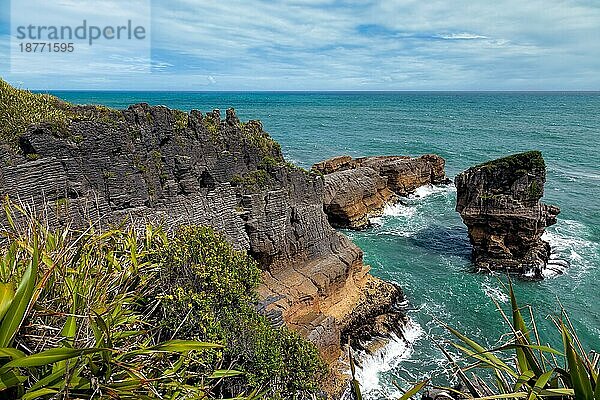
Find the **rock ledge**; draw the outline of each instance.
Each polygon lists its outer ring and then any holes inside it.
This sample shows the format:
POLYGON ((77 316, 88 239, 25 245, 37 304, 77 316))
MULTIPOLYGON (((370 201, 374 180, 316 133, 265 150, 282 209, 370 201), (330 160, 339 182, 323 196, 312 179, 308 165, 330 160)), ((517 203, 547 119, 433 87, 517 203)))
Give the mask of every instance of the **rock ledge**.
POLYGON ((328 216, 331 224, 335 226, 354 229, 361 229, 368 226, 370 217, 381 215, 386 205, 397 201, 399 197, 411 195, 421 186, 450 183, 444 172, 445 161, 442 157, 435 155, 424 155, 414 158, 403 156, 385 156, 367 157, 355 159, 349 156, 342 156, 323 161, 313 165, 312 170, 324 175, 325 183, 324 209, 328 216))

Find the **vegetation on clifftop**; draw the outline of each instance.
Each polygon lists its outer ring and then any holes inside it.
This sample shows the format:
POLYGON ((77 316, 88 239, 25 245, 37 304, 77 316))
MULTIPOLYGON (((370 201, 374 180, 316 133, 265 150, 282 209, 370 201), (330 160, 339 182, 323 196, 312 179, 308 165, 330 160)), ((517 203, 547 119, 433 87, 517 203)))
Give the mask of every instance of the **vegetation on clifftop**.
POLYGON ((317 391, 317 378, 324 372, 323 364, 313 346, 285 328, 274 328, 254 307, 257 297, 255 290, 260 278, 260 272, 255 262, 244 253, 238 252, 210 229, 201 227, 185 227, 171 233, 149 226, 142 230, 120 229, 96 232, 92 228, 79 236, 70 230, 52 231, 22 210, 7 208, 9 225, 2 228, 0 239, 0 398, 119 398, 124 399, 245 397, 288 398, 317 391))
MULTIPOLYGON (((0 78, 0 122, 0 142, 7 143, 16 147, 19 138, 30 126, 43 123, 48 124, 55 135, 68 136, 69 126, 74 121, 97 121, 105 123, 113 123, 124 118, 119 111, 101 105, 87 106, 77 106, 48 94, 38 94, 25 90, 15 88, 0 78)), ((79 141, 82 139, 74 136, 73 141, 79 141)))
POLYGON ((501 169, 515 170, 517 172, 524 172, 536 168, 545 168, 545 163, 541 152, 536 150, 508 156, 494 160, 472 167, 474 169, 484 169, 490 171, 501 169))
MULTIPOLYGON (((69 103, 49 94, 33 93, 27 90, 17 89, 0 78, 0 124, 0 142, 8 143, 16 148, 18 139, 30 126, 45 123, 50 126, 54 134, 65 137, 69 137, 69 128, 72 122, 79 121, 93 121, 110 124, 124 120, 123 112, 99 105, 90 105, 82 106, 69 103)), ((238 127, 244 139, 264 157, 275 157, 280 158, 281 151, 280 146, 269 134, 262 129, 262 124, 258 121, 249 121, 245 123, 240 123, 238 127)), ((203 119, 203 124, 210 134, 218 136, 222 122, 209 112, 203 119)), ((174 118, 174 128, 178 133, 186 130, 188 126, 188 114, 179 110, 172 110, 174 118)), ((152 115, 148 113, 146 117, 148 124, 154 124, 152 115)), ((82 137, 73 137, 73 141, 80 142, 82 137)))
POLYGON ((0 126, 0 141, 15 144, 19 136, 25 132, 27 128, 31 125, 45 122, 51 124, 58 132, 62 132, 66 131, 73 115, 72 106, 56 97, 48 94, 35 94, 25 90, 15 88, 0 78, 0 120, 2 123, 0 126))
POLYGON ((258 121, 251 120, 246 123, 240 123, 240 127, 244 136, 252 146, 258 150, 263 157, 272 157, 281 153, 281 147, 275 140, 271 138, 269 134, 263 130, 262 124, 258 121))

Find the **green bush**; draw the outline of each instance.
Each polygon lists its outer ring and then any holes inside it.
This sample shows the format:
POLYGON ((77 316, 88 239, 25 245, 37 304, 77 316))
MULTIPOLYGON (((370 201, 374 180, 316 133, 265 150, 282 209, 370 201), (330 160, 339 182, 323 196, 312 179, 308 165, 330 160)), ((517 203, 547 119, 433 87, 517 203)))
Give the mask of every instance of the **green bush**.
POLYGON ((322 364, 314 347, 288 330, 274 328, 254 308, 261 271, 245 253, 238 252, 208 228, 187 227, 168 235, 163 230, 149 226, 143 230, 122 229, 94 232, 93 228, 80 235, 68 229, 52 232, 45 225, 18 208, 16 215, 9 206, 7 210, 8 227, 0 231, 0 398, 87 398, 91 397, 133 399, 166 398, 189 398, 253 396, 259 392, 272 398, 291 397, 297 393, 315 391, 322 364))
POLYGON ((175 130, 178 132, 183 132, 188 126, 188 114, 182 111, 178 110, 174 110, 173 112, 175 119, 175 130))
POLYGON ((250 190, 259 190, 264 188, 268 186, 271 181, 271 177, 268 172, 263 169, 258 169, 247 173, 242 176, 236 175, 232 177, 231 183, 236 186, 242 186, 250 190))
POLYGON ((264 156, 261 161, 256 166, 260 169, 268 170, 272 169, 276 167, 281 163, 271 156, 264 156))
POLYGON ((202 120, 203 123, 205 127, 210 134, 214 136, 217 135, 218 131, 219 131, 220 121, 215 119, 212 114, 206 114, 202 120))
POLYGON ((238 252, 208 228, 198 227, 186 227, 178 230, 173 239, 157 253, 157 262, 167 268, 162 273, 160 286, 171 289, 162 299, 165 312, 165 322, 172 331, 177 330, 179 337, 219 342, 225 344, 224 363, 233 363, 247 374, 237 379, 240 387, 249 388, 265 387, 270 396, 286 396, 300 392, 315 392, 318 388, 318 380, 326 370, 315 347, 287 329, 274 329, 266 318, 258 314, 255 306, 258 299, 256 292, 261 273, 256 262, 244 253, 238 252))
POLYGON ((271 138, 269 134, 262 129, 262 124, 258 121, 249 121, 240 127, 244 136, 250 145, 258 150, 263 157, 271 157, 279 155, 281 152, 281 147, 275 140, 271 138))

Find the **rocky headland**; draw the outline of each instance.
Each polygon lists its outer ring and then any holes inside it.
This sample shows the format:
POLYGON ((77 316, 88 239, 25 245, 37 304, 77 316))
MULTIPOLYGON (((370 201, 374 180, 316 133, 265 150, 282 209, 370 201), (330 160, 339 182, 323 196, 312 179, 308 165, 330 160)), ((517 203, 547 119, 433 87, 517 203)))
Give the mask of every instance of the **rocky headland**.
POLYGON ((362 251, 347 238, 332 228, 322 208, 326 182, 321 175, 308 172, 285 162, 279 146, 264 130, 260 121, 240 122, 233 109, 228 109, 224 119, 218 109, 205 114, 195 110, 187 113, 160 106, 138 104, 121 111, 97 106, 75 106, 50 98, 57 115, 55 121, 26 124, 24 131, 12 136, 8 129, 0 149, 0 195, 19 202, 44 215, 50 226, 70 226, 74 229, 83 229, 91 223, 101 227, 127 223, 142 225, 150 222, 170 227, 192 224, 213 227, 238 249, 246 251, 259 262, 263 271, 259 309, 276 325, 287 325, 315 344, 326 361, 333 363, 340 357, 343 340, 371 335, 385 335, 402 325, 405 315, 396 305, 404 298, 400 288, 369 275, 369 266, 364 265, 362 251))
POLYGON ((560 210, 557 206, 542 204, 540 200, 544 193, 544 186, 546 179, 546 169, 544 160, 540 151, 531 151, 491 161, 471 168, 456 176, 457 200, 456 208, 468 229, 469 238, 473 247, 472 254, 473 261, 478 268, 486 270, 500 270, 528 277, 539 278, 550 257, 550 245, 541 238, 546 227, 553 225, 560 210))
POLYGON ((349 156, 341 156, 326 160, 313 165, 312 170, 323 174, 325 183, 324 204, 324 209, 329 218, 330 223, 335 226, 354 229, 361 229, 368 226, 370 217, 381 215, 386 205, 398 201, 399 197, 407 196, 415 192, 420 186, 450 183, 445 174, 445 161, 442 157, 431 154, 413 158, 405 156, 385 156, 367 157, 354 159, 349 156))

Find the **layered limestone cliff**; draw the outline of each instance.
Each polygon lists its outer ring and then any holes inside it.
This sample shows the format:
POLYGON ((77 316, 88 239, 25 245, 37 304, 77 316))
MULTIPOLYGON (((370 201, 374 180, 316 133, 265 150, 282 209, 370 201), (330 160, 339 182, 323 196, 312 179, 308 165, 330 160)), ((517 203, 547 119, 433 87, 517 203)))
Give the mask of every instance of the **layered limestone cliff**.
POLYGON ((387 156, 367 157, 355 159, 348 156, 342 156, 323 161, 313 165, 312 169, 324 175, 325 183, 324 209, 333 225, 347 228, 360 229, 368 226, 370 217, 380 215, 386 205, 397 200, 399 196, 407 196, 415 192, 417 188, 427 185, 445 184, 450 182, 445 175, 445 161, 442 157, 435 155, 425 155, 414 158, 403 156, 387 156))
POLYGON ((470 240, 473 247, 473 261, 480 269, 501 270, 539 278, 550 256, 550 245, 540 238, 546 227, 556 223, 556 218, 560 211, 558 207, 544 204, 539 201, 543 195, 546 176, 545 163, 540 151, 532 151, 503 158, 473 167, 456 176, 457 198, 456 208, 468 229, 470 240))
POLYGON ((362 260, 362 251, 348 239, 331 228, 323 209, 324 179, 287 164, 277 143, 272 140, 258 121, 240 122, 231 108, 223 120, 218 110, 205 114, 193 110, 189 114, 164 107, 138 104, 121 111, 92 106, 73 106, 57 102, 66 118, 61 124, 39 123, 30 126, 0 147, 0 195, 31 205, 39 212, 43 211, 52 226, 70 224, 76 228, 86 227, 90 222, 103 226, 129 221, 140 224, 150 222, 174 226, 185 224, 200 224, 214 227, 239 249, 245 250, 259 262, 264 271, 259 308, 275 323, 286 324, 316 344, 325 358, 331 362, 339 357, 341 339, 368 326, 382 314, 393 324, 400 324, 404 315, 393 307, 403 294, 399 288, 370 276, 362 260))

